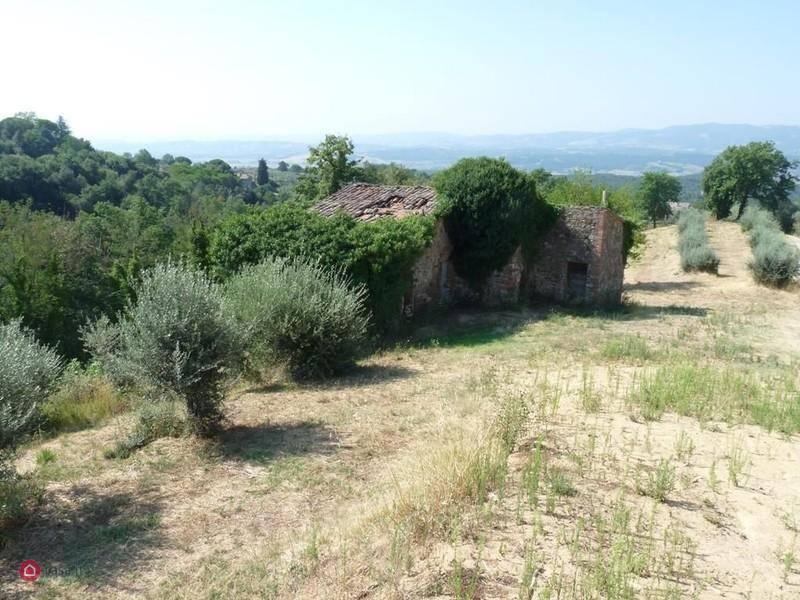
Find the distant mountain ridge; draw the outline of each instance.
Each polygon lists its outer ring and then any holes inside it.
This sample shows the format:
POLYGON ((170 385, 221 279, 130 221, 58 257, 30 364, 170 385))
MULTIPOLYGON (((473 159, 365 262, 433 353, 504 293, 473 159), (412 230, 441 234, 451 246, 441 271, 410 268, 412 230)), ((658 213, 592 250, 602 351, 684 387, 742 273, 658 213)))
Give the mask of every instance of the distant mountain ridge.
MULTIPOLYGON (((673 126, 660 129, 627 129, 610 132, 562 132, 535 134, 464 135, 429 132, 353 136, 358 157, 375 162, 398 162, 414 168, 429 170, 445 168, 460 158, 468 156, 504 156, 515 166, 527 169, 542 168, 561 173, 579 169, 611 173, 635 175, 647 170, 665 170, 677 174, 697 173, 727 146, 761 140, 772 140, 784 153, 793 158, 800 157, 800 126, 760 126, 740 124, 710 124, 673 126)), ((220 158, 236 166, 253 166, 261 156, 274 166, 278 161, 303 162, 309 146, 322 138, 294 137, 290 139, 134 142, 97 141, 96 148, 119 152, 135 152, 144 147, 156 157, 165 154, 182 155, 198 161, 220 158)))

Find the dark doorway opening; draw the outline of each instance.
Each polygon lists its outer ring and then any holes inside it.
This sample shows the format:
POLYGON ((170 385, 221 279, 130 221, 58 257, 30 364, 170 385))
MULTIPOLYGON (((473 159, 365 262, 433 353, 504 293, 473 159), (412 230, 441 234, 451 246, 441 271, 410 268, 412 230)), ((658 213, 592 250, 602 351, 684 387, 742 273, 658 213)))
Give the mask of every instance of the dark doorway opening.
POLYGON ((570 301, 581 302, 585 300, 586 296, 586 289, 588 270, 588 264, 579 262, 567 262, 567 274, 566 299, 570 301))

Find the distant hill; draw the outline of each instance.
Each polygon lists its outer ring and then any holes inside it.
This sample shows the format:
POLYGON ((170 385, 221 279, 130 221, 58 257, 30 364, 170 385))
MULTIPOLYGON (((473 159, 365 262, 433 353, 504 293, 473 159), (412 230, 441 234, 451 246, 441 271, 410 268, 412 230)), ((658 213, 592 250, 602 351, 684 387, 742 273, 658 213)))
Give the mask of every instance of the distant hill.
MULTIPOLYGON (((769 126, 701 124, 669 127, 661 129, 629 129, 612 132, 562 132, 542 134, 468 136, 443 133, 413 133, 353 136, 358 156, 374 162, 398 162, 413 168, 432 171, 446 167, 462 157, 484 155, 505 157, 517 167, 526 169, 543 168, 560 174, 579 169, 623 175, 637 175, 647 170, 664 170, 680 175, 697 174, 722 150, 729 145, 759 140, 771 140, 790 157, 800 157, 800 126, 769 126)), ((261 156, 273 165, 282 160, 299 163, 304 160, 309 146, 319 140, 310 138, 296 138, 289 140, 238 141, 232 140, 206 141, 119 142, 98 140, 95 145, 99 148, 119 152, 135 152, 144 146, 156 157, 166 153, 185 156, 197 161, 220 158, 235 166, 253 166, 261 156)))

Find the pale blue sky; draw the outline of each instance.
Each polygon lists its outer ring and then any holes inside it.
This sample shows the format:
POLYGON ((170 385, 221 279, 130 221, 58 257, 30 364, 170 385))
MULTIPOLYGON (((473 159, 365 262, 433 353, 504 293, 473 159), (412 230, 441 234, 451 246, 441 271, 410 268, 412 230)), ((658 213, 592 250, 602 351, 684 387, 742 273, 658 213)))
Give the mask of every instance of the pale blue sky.
POLYGON ((529 133, 565 130, 604 130, 708 122, 767 124, 800 124, 800 79, 796 71, 800 51, 800 0, 654 1, 641 0, 455 1, 245 1, 0 0, 0 48, 4 85, 0 93, 0 116, 27 109, 51 119, 63 113, 77 134, 94 139, 253 138, 331 132, 354 134, 435 131, 462 133, 529 133))

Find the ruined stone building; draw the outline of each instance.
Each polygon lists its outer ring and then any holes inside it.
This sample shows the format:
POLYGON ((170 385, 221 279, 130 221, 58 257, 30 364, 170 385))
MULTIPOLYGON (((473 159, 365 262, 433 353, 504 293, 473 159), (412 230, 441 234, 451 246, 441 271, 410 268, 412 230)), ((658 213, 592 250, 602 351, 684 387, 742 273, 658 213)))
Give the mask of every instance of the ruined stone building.
MULTIPOLYGON (((608 208, 589 206, 563 207, 554 225, 540 237, 533 259, 526 262, 519 247, 502 269, 491 274, 480 289, 472 289, 454 270, 452 260, 453 248, 443 222, 438 220, 432 242, 417 262, 413 270, 413 285, 406 295, 403 308, 409 315, 433 306, 471 302, 489 306, 515 303, 539 298, 578 304, 614 305, 620 302, 623 282, 623 221, 608 208)), ((429 186, 387 186, 354 182, 318 203, 315 208, 323 215, 331 215, 341 211, 359 220, 370 221, 380 218, 402 218, 409 215, 427 215, 432 213, 436 204, 436 191, 429 186)))

